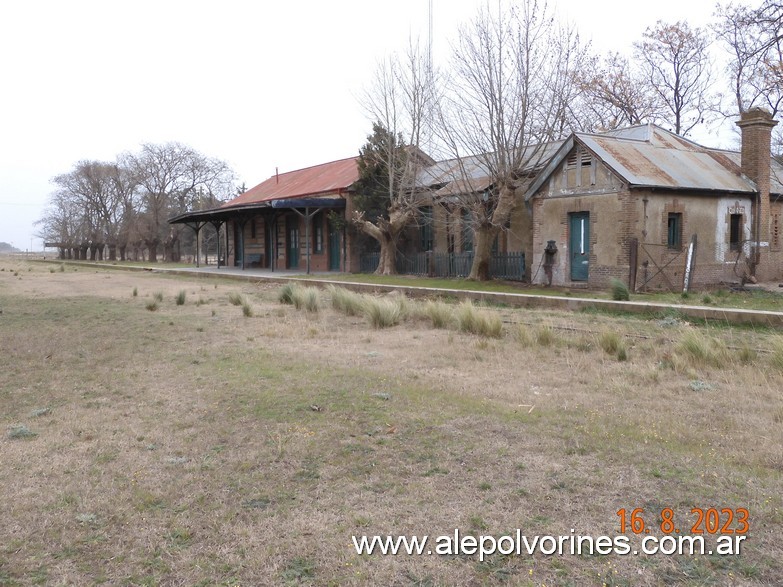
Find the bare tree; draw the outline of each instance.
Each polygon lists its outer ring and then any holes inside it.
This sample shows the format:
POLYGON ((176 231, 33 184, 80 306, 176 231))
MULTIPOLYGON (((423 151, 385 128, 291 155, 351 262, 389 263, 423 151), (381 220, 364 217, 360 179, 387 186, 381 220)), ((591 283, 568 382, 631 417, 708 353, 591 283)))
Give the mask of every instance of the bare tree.
POLYGON ((601 59, 595 58, 592 66, 576 70, 575 85, 582 90, 577 102, 581 112, 580 120, 586 121, 580 130, 600 132, 628 126, 660 121, 664 106, 660 97, 634 69, 629 59, 617 53, 612 53, 601 59))
POLYGON ((411 43, 404 57, 393 55, 378 65, 372 85, 365 94, 363 107, 373 122, 373 132, 360 150, 359 163, 360 177, 356 184, 357 193, 353 199, 354 210, 350 220, 357 229, 377 241, 380 246, 380 258, 376 274, 396 274, 395 259, 398 239, 403 229, 415 219, 424 196, 418 186, 417 179, 422 167, 435 162, 420 149, 428 141, 435 101, 433 71, 429 59, 415 43, 411 43))
POLYGON ((179 261, 179 245, 182 227, 178 225, 168 225, 167 218, 193 210, 197 203, 198 188, 229 193, 232 188, 233 173, 224 162, 206 157, 190 147, 174 142, 163 144, 144 144, 139 154, 128 156, 133 166, 133 171, 141 189, 140 196, 141 207, 136 228, 149 251, 149 261, 157 261, 158 246, 164 245, 164 259, 179 261))
POLYGON ((71 258, 74 250, 83 239, 80 231, 79 210, 70 194, 61 189, 56 191, 50 196, 48 204, 41 218, 35 223, 38 228, 36 235, 46 242, 58 244, 60 259, 71 258))
POLYGON ((770 110, 774 116, 780 111, 783 104, 783 4, 768 0, 756 9, 747 6, 730 4, 717 7, 719 19, 714 28, 716 34, 730 54, 729 70, 732 81, 732 106, 728 106, 724 111, 727 116, 735 115, 756 106, 761 106, 770 110))
POLYGON ((559 137, 564 130, 563 107, 573 75, 572 67, 583 48, 575 31, 558 25, 544 0, 530 0, 509 6, 499 5, 497 11, 483 7, 472 22, 461 29, 454 55, 449 91, 444 95, 441 121, 442 139, 456 162, 453 186, 449 198, 471 214, 474 236, 474 257, 469 279, 488 280, 492 245, 499 232, 507 227, 517 202, 516 191, 539 164, 546 152, 547 142, 559 137))
POLYGON ((691 28, 684 20, 671 25, 658 20, 655 27, 646 29, 643 41, 635 43, 635 53, 644 76, 652 90, 656 92, 666 111, 665 119, 671 124, 675 133, 686 136, 699 124, 717 111, 716 97, 711 93, 712 80, 711 61, 708 52, 710 41, 705 31, 699 28, 691 28))

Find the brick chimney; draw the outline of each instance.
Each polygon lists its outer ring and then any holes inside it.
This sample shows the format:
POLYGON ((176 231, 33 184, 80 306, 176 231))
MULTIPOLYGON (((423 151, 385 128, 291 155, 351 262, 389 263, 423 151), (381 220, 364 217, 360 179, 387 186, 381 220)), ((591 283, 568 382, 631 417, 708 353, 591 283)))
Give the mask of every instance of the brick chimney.
POLYGON ((769 254, 770 224, 770 184, 771 162, 771 135, 773 127, 778 125, 769 112, 760 108, 753 108, 741 114, 740 120, 736 124, 741 128, 741 172, 757 185, 757 201, 754 205, 755 211, 753 222, 754 255, 753 272, 758 279, 765 279, 770 268, 768 260, 769 254))

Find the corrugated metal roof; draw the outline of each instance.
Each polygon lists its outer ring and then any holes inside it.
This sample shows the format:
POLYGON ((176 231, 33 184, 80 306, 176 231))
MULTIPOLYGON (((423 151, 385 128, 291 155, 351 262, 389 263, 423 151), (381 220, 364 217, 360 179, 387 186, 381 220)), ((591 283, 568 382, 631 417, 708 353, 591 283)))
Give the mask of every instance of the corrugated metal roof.
MULTIPOLYGON (((490 175, 486 162, 487 156, 477 155, 437 162, 433 165, 423 169, 419 174, 418 179, 419 185, 429 187, 441 185, 442 187, 436 192, 436 196, 448 196, 471 193, 481 192, 491 186, 493 180, 490 175)), ((563 141, 558 141, 543 144, 537 147, 528 147, 526 152, 520 157, 528 159, 527 166, 523 171, 528 173, 539 168, 549 160, 561 145, 563 141)))
POLYGON ((676 135, 665 136, 656 129, 655 135, 649 140, 624 139, 611 136, 592 135, 577 133, 577 138, 632 186, 724 191, 753 193, 756 189, 749 181, 741 176, 739 167, 725 151, 711 150, 679 139, 676 135))
POLYGON ((358 179, 357 157, 353 157, 302 169, 278 174, 270 178, 223 205, 224 208, 263 202, 265 201, 343 193, 358 179))

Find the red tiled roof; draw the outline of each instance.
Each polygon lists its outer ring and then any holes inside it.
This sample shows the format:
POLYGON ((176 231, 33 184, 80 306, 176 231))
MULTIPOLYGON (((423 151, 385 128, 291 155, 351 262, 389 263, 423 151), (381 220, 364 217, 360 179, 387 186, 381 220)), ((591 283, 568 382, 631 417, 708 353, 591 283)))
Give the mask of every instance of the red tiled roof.
POLYGON ((223 205, 222 207, 237 206, 272 200, 340 194, 347 190, 358 178, 357 157, 353 157, 273 176, 223 205))

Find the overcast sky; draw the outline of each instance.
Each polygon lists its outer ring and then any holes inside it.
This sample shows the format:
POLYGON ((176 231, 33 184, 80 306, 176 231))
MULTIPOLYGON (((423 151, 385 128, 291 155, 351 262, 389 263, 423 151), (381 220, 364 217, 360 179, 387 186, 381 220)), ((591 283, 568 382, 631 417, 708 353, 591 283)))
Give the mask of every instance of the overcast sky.
MULTIPOLYGON (((53 187, 49 180, 83 159, 112 160, 123 151, 136 151, 143 142, 179 141, 211 157, 225 160, 249 189, 274 174, 276 166, 282 172, 355 155, 372 127, 357 102, 379 59, 393 51, 403 50, 410 35, 427 34, 428 0, 332 0, 255 1, 251 0, 158 0, 150 1, 22 0, 4 2, 0 8, 0 239, 22 250, 42 248, 33 223, 40 218, 53 187)), ((658 20, 704 26, 714 12, 715 0, 659 0, 642 3, 625 0, 560 0, 555 4, 561 17, 573 22, 598 50, 630 51, 631 44, 658 20)), ((482 0, 432 0, 435 61, 446 58, 458 24, 474 15, 482 0)), ((718 137, 697 138, 702 142, 721 147, 718 137)))

